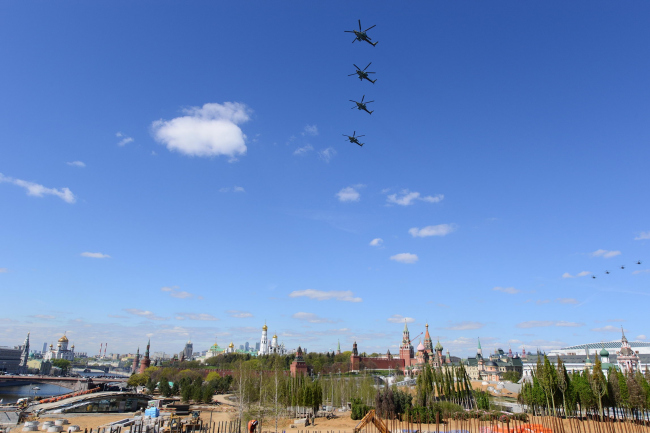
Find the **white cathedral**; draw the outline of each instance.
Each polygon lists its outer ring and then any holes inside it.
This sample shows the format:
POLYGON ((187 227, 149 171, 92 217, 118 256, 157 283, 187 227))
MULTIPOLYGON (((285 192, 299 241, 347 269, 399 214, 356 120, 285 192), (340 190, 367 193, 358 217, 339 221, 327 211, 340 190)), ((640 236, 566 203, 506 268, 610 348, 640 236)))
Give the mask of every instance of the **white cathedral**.
POLYGON ((260 343, 260 348, 257 355, 269 355, 271 354, 286 355, 287 351, 284 344, 278 344, 277 335, 274 335, 269 345, 268 337, 267 333, 268 329, 267 325, 265 324, 262 329, 262 335, 260 343))
POLYGON ((69 341, 65 334, 58 340, 56 349, 54 349, 52 344, 50 344, 49 349, 43 356, 43 360, 47 361, 55 359, 62 359, 70 361, 74 361, 75 354, 74 349, 75 348, 74 343, 69 350, 68 347, 68 343, 69 341))

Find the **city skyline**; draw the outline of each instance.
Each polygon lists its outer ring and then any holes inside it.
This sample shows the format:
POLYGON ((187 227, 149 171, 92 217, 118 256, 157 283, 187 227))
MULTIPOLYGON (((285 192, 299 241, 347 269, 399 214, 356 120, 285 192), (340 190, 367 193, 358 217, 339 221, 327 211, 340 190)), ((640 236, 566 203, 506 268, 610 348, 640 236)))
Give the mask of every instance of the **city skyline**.
POLYGON ((478 336, 486 348, 551 348, 618 338, 622 324, 630 340, 647 341, 644 318, 650 273, 650 230, 648 193, 650 62, 646 55, 650 4, 636 1, 622 6, 605 2, 524 4, 510 0, 500 4, 423 2, 399 5, 281 3, 213 4, 205 1, 151 5, 117 1, 110 4, 42 4, 37 10, 17 1, 0 5, 0 53, 8 66, 0 72, 5 87, 0 105, 0 292, 5 307, 0 323, 0 345, 19 345, 30 331, 35 347, 55 341, 65 332, 80 352, 95 353, 102 342, 115 352, 131 352, 151 338, 153 351, 178 352, 190 337, 199 351, 219 342, 257 342, 264 321, 288 349, 304 345, 311 351, 349 349, 356 340, 361 351, 380 353, 398 346, 405 319, 416 336, 426 326, 457 357, 474 353, 478 336), (351 42, 349 32, 360 18, 378 45, 351 42), (372 61, 375 84, 347 76, 372 61), (363 97, 372 102, 373 115, 349 107, 363 97), (362 148, 341 136, 364 135, 362 148))

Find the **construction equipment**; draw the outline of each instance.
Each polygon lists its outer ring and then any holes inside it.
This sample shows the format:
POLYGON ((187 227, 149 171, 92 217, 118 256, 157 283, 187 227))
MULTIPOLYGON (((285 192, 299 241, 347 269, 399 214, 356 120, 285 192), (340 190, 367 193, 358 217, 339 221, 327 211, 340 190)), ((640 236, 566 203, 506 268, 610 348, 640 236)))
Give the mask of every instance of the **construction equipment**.
POLYGON ((364 427, 370 423, 374 424, 377 429, 378 429, 380 433, 390 433, 387 427, 384 423, 380 418, 375 415, 375 410, 370 410, 362 419, 353 430, 353 433, 359 433, 364 427))

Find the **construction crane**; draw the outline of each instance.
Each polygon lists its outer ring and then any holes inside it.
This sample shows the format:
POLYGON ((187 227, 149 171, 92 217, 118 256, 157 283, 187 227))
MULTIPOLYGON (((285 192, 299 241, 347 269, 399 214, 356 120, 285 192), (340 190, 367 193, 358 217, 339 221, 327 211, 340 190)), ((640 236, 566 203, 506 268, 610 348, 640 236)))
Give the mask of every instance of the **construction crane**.
POLYGON ((409 341, 409 344, 412 343, 412 342, 423 334, 423 332, 420 333, 420 334, 409 341))

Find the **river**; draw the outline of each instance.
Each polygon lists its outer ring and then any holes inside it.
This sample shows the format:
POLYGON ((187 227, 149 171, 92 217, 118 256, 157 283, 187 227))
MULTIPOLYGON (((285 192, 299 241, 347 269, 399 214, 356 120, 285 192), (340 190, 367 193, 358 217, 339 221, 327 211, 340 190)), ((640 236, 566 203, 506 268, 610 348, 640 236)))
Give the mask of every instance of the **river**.
MULTIPOLYGON (((0 386, 0 400, 2 400, 2 404, 14 403, 21 398, 33 396, 47 397, 65 394, 73 392, 72 390, 55 385, 34 382, 34 383, 28 385, 6 386, 0 386), (41 388, 38 390, 34 390, 35 387, 41 388)), ((102 372, 97 372, 85 373, 79 372, 78 375, 85 377, 93 377, 106 374, 102 372)), ((128 380, 127 376, 124 380, 128 380)))
POLYGON ((63 394, 71 392, 69 389, 49 384, 34 383, 29 385, 11 386, 6 386, 0 387, 0 398, 3 404, 11 403, 15 403, 18 399, 35 395, 38 396, 46 397, 63 394), (40 388, 39 390, 33 390, 34 386, 40 388))

